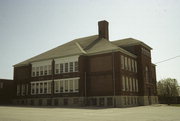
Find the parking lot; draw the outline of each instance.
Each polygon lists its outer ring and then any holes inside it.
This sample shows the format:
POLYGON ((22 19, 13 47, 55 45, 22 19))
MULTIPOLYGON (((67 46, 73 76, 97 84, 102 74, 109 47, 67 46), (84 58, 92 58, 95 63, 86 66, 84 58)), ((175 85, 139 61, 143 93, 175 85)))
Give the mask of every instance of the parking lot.
POLYGON ((180 121, 180 107, 177 107, 164 105, 156 104, 158 105, 144 106, 135 107, 127 108, 98 108, 92 107, 76 108, 72 108, 52 107, 30 107, 0 106, 0 121, 180 121))

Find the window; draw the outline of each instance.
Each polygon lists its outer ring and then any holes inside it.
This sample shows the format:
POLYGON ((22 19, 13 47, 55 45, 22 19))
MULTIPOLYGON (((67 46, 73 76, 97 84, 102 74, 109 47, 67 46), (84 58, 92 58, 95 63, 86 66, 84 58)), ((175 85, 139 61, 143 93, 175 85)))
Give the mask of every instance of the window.
POLYGON ((17 96, 21 95, 20 94, 20 85, 17 85, 17 96))
POLYGON ((61 73, 65 72, 62 70, 64 70, 63 65, 61 62, 60 67, 60 73, 61 73))
POLYGON ((43 73, 43 66, 40 66, 40 74, 42 77, 43 73))
POLYGON ((132 58, 131 62, 132 60, 131 65, 132 63, 132 72, 136 71, 134 69, 134 60, 132 58))
POLYGON ((47 85, 48 90, 48 94, 52 93, 51 92, 51 82, 48 82, 47 85))
POLYGON ((43 91, 43 83, 40 83, 40 92, 42 95, 43 91))
POLYGON ((127 61, 127 57, 125 57, 125 70, 129 69, 128 68, 127 61))
POLYGON ((21 87, 21 95, 24 96, 25 94, 25 84, 22 84, 21 87))
POLYGON ((26 84, 26 95, 28 95, 28 91, 29 87, 28 89, 28 84, 26 84))
POLYGON ((4 88, 3 87, 3 82, 0 82, 0 89, 4 88))
POLYGON ((121 69, 124 69, 124 57, 125 56, 121 55, 121 69))
POLYGON ((34 94, 47 94, 51 93, 51 82, 47 81, 46 82, 42 81, 44 82, 41 81, 39 82, 35 82, 31 83, 31 92, 32 96, 34 94))
POLYGON ((35 83, 32 83, 31 86, 31 94, 35 94, 35 83))
POLYGON ((133 78, 133 91, 136 91, 135 80, 135 78, 133 78))
POLYGON ((129 78, 130 84, 130 91, 134 91, 133 90, 132 78, 131 77, 129 78))
POLYGON ((47 82, 45 82, 44 85, 44 94, 48 93, 47 92, 47 82))
POLYGON ((36 67, 36 76, 39 76, 39 67, 36 67))
POLYGON ((73 62, 71 62, 69 63, 70 69, 69 68, 70 72, 73 72, 73 62))
POLYGON ((147 65, 145 68, 145 79, 147 83, 149 80, 149 71, 147 65))
POLYGON ((40 93, 39 92, 39 83, 36 83, 36 94, 40 93))
POLYGON ((74 62, 75 66, 75 72, 78 72, 78 62, 76 62, 78 61, 74 62))
POLYGON ((47 66, 48 65, 44 66, 44 75, 47 75, 47 66))
POLYGON ((128 58, 128 70, 131 71, 131 60, 132 59, 128 58))
POLYGON ((136 92, 138 92, 138 80, 136 78, 136 92))
POLYGON ((65 72, 68 72, 68 63, 65 63, 65 72))
POLYGON ((55 85, 55 93, 59 92, 59 81, 55 81, 54 83, 55 85))
POLYGON ((137 61, 135 61, 135 71, 137 74, 137 61))
POLYGON ((55 85, 55 90, 53 90, 57 93, 65 93, 63 92, 68 93, 78 92, 79 91, 79 87, 78 82, 80 80, 71 78, 69 79, 67 79, 55 80, 54 87, 55 85))
POLYGON ((58 74, 59 72, 59 64, 56 64, 55 67, 55 73, 58 74))
POLYGON ((129 91, 129 88, 128 77, 126 77, 126 91, 129 91))
POLYGON ((125 91, 125 78, 126 77, 122 76, 122 91, 125 91))
POLYGON ((73 92, 73 80, 69 80, 69 86, 70 92, 73 92))
POLYGON ((78 81, 79 81, 77 78, 75 81, 74 79, 75 91, 76 92, 80 91, 79 90, 79 85, 78 81))
POLYGON ((48 65, 48 75, 51 75, 51 71, 52 73, 51 69, 51 65, 48 65))
POLYGON ((68 92, 68 80, 65 80, 65 92, 68 92))
POLYGON ((64 88, 63 81, 60 81, 60 91, 61 93, 64 92, 64 88))
POLYGON ((35 67, 32 67, 32 77, 34 77, 36 76, 35 73, 36 75, 35 71, 35 67))

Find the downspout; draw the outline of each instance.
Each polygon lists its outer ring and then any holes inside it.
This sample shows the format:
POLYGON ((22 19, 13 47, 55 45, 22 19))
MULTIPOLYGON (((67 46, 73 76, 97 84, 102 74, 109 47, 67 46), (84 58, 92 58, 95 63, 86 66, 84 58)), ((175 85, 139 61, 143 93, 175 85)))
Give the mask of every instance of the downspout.
POLYGON ((86 82, 86 71, 84 74, 84 90, 85 102, 85 106, 87 106, 87 95, 86 82))
POLYGON ((52 100, 54 96, 54 81, 55 67, 55 62, 53 58, 51 67, 52 71, 51 69, 52 76, 52 80, 51 89, 51 106, 53 101, 52 100))
POLYGON ((116 97, 115 90, 116 90, 115 85, 115 69, 114 64, 115 66, 114 62, 115 58, 114 60, 114 52, 112 52, 112 69, 113 73, 112 77, 113 81, 113 107, 116 107, 116 102, 115 95, 116 97))

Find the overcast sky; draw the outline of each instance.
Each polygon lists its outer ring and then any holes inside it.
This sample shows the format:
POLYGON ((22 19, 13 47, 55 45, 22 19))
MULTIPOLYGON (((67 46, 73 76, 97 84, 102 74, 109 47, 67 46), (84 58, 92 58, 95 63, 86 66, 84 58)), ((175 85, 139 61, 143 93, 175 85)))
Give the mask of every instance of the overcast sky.
MULTIPOLYGON (((131 37, 142 41, 152 47, 152 62, 156 63, 163 60, 180 55, 180 0, 0 0, 0 78, 4 78, 13 79, 13 65, 46 51, 67 42, 77 38, 98 34, 97 26, 97 22, 101 20, 107 20, 109 23, 109 35, 111 41, 131 37)), ((157 80, 169 77, 178 79, 180 83, 180 57, 161 63, 157 64, 157 80)))

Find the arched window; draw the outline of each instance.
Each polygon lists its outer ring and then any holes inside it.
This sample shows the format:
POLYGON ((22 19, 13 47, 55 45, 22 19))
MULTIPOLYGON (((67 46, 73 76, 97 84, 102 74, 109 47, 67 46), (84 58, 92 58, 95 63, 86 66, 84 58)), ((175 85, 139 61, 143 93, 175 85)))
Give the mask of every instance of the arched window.
POLYGON ((148 83, 149 79, 149 70, 147 66, 145 68, 145 79, 148 83))

